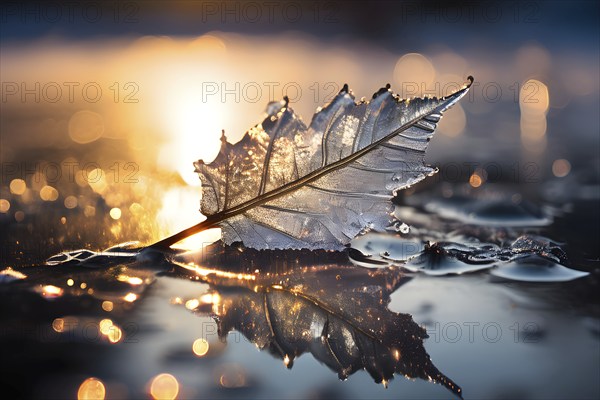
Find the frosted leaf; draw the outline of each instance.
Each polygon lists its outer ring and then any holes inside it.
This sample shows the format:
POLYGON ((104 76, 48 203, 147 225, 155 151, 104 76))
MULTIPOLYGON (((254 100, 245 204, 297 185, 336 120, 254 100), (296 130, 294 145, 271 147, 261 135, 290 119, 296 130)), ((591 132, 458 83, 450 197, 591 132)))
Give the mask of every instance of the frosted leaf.
POLYGON ((473 81, 470 76, 468 85, 447 97, 401 100, 386 87, 378 91, 369 102, 356 103, 346 85, 330 103, 315 114, 307 127, 286 102, 269 104, 266 118, 247 132, 237 144, 230 144, 223 133, 221 148, 216 158, 208 164, 201 160, 193 163, 202 183, 202 213, 208 217, 203 223, 158 243, 154 247, 164 247, 202 229, 217 226, 222 227, 222 239, 227 244, 242 242, 245 246, 260 249, 317 249, 340 250, 361 232, 368 230, 385 230, 394 222, 391 199, 395 192, 414 184, 434 173, 435 169, 424 164, 425 151, 443 113, 465 95, 473 81))

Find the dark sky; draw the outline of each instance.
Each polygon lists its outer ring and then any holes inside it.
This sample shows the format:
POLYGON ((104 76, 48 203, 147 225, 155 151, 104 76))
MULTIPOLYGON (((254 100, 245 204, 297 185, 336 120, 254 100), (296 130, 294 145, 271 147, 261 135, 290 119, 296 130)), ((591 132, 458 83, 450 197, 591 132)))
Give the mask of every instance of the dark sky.
POLYGON ((483 1, 380 1, 376 2, 342 1, 309 2, 295 1, 176 1, 141 1, 62 1, 26 2, 8 1, 1 5, 0 30, 2 43, 54 36, 78 39, 149 35, 198 35, 212 31, 238 32, 244 34, 274 34, 290 30, 304 32, 328 40, 357 39, 376 42, 393 51, 409 50, 431 42, 444 43, 450 46, 467 46, 472 43, 488 40, 495 45, 509 46, 516 41, 536 41, 550 49, 573 48, 598 48, 599 34, 599 6, 597 1, 483 1))

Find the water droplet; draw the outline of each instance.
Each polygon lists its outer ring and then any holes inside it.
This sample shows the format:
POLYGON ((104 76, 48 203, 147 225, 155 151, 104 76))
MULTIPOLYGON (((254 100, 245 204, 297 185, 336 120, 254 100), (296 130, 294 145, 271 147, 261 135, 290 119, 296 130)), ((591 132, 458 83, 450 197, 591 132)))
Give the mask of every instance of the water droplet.
MULTIPOLYGON (((352 241, 351 246, 363 254, 374 260, 401 261, 405 261, 419 254, 423 249, 423 244, 419 241, 411 241, 395 236, 383 234, 370 233, 359 237, 352 241)), ((376 266, 382 266, 377 264, 376 266)))
POLYGON ((502 264, 497 268, 492 270, 491 274, 498 277, 511 280, 530 282, 564 282, 580 278, 589 275, 589 273, 568 268, 538 255, 537 254, 520 257, 502 264))

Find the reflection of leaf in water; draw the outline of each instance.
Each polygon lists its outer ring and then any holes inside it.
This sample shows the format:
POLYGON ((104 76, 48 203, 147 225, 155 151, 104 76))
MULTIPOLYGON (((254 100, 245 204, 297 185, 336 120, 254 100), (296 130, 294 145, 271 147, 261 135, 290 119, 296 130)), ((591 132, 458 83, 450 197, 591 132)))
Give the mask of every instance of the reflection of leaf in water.
POLYGON ((386 87, 377 92, 371 101, 356 104, 346 85, 328 105, 316 113, 308 128, 286 103, 270 103, 265 120, 249 130, 237 144, 228 143, 223 134, 221 149, 215 160, 208 164, 200 160, 194 164, 202 182, 202 213, 209 217, 204 222, 157 243, 152 247, 164 248, 192 234, 211 227, 220 226, 224 243, 243 242, 245 246, 260 249, 317 249, 340 250, 362 231, 370 229, 383 230, 390 227, 392 220, 390 200, 394 192, 414 184, 434 173, 434 169, 424 164, 425 151, 443 113, 467 93, 469 85, 444 98, 401 100, 386 87))
POLYGON ((395 269, 373 270, 332 264, 292 269, 281 274, 240 274, 207 269, 188 264, 184 267, 197 273, 218 292, 218 296, 213 296, 212 312, 219 326, 219 334, 224 339, 233 328, 240 332, 259 347, 282 359, 287 367, 291 368, 295 358, 307 352, 336 372, 341 380, 361 369, 366 369, 376 382, 387 384, 396 373, 412 378, 422 378, 441 384, 460 397, 462 390, 434 366, 423 346, 423 340, 428 337, 426 331, 414 322, 410 315, 392 312, 387 308, 390 294, 409 279, 395 269))
MULTIPOLYGON (((410 279, 397 269, 389 268, 371 270, 340 263, 341 253, 311 250, 270 252, 238 248, 216 244, 207 248, 202 264, 214 267, 202 267, 189 262, 194 256, 190 254, 177 255, 179 262, 158 264, 138 263, 107 265, 102 268, 82 268, 76 265, 26 268, 26 278, 9 283, 3 290, 38 297, 21 289, 51 286, 61 290, 61 295, 34 308, 41 319, 47 320, 49 315, 82 321, 110 304, 112 321, 121 326, 126 341, 128 332, 122 321, 133 305, 143 301, 146 289, 155 279, 156 274, 207 282, 216 294, 201 297, 193 302, 186 302, 186 307, 210 313, 216 318, 222 339, 235 328, 259 347, 282 359, 290 368, 295 358, 305 353, 310 353, 344 379, 360 369, 366 369, 376 382, 387 384, 396 373, 411 378, 425 379, 441 384, 460 397, 462 390, 434 366, 423 346, 423 340, 428 337, 426 331, 415 323, 410 315, 392 312, 388 308, 390 294, 410 279), (269 260, 270 256, 282 261, 269 260)), ((97 255, 101 259, 120 259, 123 246, 97 255)), ((5 304, 15 317, 21 314, 13 301, 5 304)))

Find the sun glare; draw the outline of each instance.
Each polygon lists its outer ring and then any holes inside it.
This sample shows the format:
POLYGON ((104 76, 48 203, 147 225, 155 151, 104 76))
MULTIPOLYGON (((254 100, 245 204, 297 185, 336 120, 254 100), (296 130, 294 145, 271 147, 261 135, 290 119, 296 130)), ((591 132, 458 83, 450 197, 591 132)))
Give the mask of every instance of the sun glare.
POLYGON ((217 98, 202 98, 207 95, 203 92, 203 83, 191 81, 183 90, 178 90, 180 85, 172 85, 174 91, 165 97, 164 111, 165 129, 169 134, 169 140, 159 154, 159 163, 169 169, 177 171, 187 185, 200 186, 199 176, 194 172, 193 161, 200 159, 210 162, 216 157, 220 147, 220 131, 225 128, 223 117, 223 105, 213 104, 217 98))
MULTIPOLYGON (((157 219, 162 230, 162 236, 167 236, 189 227, 196 223, 201 222, 204 218, 199 210, 201 195, 201 190, 197 187, 181 187, 171 189, 165 192, 162 198, 162 207, 158 214, 157 219)), ((220 229, 217 228, 204 231, 189 237, 174 245, 175 248, 188 249, 200 249, 205 246, 214 242, 220 238, 220 229)))

